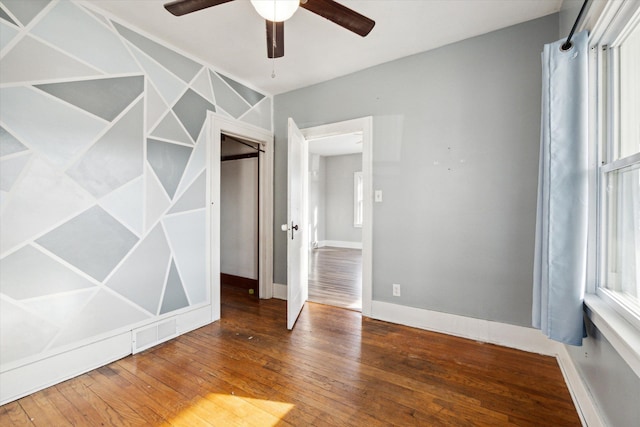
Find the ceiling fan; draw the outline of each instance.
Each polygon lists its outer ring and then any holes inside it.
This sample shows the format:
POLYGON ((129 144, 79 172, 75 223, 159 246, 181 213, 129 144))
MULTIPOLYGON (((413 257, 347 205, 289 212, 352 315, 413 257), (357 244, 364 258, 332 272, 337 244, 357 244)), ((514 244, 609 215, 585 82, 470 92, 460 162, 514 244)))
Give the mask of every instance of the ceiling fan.
MULTIPOLYGON (((284 56, 284 21, 293 15, 299 6, 331 21, 363 37, 367 35, 375 25, 374 21, 332 0, 250 0, 258 12, 266 21, 266 28, 267 50, 269 58, 278 58, 284 56), (278 15, 283 12, 283 16, 278 15)), ((200 10, 229 2, 234 0, 175 0, 164 5, 165 9, 177 17, 200 10)))

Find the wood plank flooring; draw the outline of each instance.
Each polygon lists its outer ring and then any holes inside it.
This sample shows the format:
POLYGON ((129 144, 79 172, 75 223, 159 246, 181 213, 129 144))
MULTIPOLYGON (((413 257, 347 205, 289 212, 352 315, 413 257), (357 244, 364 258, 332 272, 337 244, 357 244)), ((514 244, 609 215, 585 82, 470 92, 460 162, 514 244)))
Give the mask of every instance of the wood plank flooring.
POLYGON ((580 422, 555 359, 548 357, 364 318, 357 312, 311 303, 306 305, 293 331, 286 331, 286 302, 279 300, 256 300, 243 290, 224 288, 221 320, 134 356, 127 357, 106 366, 0 407, 0 426, 100 426, 396 426, 579 426, 580 422))
POLYGON ((313 249, 310 254, 309 267, 309 301, 326 304, 358 311, 362 310, 362 250, 330 247, 313 249))

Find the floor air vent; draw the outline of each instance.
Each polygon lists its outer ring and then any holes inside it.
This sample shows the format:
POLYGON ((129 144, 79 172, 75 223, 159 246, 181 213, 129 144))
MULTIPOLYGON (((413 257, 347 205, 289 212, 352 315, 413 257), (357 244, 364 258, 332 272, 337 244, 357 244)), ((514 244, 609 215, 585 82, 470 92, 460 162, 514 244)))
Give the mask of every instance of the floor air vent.
POLYGON ((177 335, 176 319, 172 318, 149 326, 134 330, 132 336, 132 353, 135 354, 174 337, 177 335))

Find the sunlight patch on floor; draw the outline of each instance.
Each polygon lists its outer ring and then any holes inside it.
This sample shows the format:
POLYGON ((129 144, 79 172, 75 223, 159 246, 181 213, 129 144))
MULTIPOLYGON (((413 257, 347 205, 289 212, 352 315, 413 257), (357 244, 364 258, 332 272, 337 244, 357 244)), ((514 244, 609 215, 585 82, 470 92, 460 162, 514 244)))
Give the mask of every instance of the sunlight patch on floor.
POLYGON ((206 397, 194 398, 187 404, 183 410, 169 421, 173 425, 185 426, 200 425, 221 425, 221 423, 232 425, 238 424, 257 425, 268 427, 275 427, 295 406, 289 403, 252 398, 230 394, 210 393, 206 397))

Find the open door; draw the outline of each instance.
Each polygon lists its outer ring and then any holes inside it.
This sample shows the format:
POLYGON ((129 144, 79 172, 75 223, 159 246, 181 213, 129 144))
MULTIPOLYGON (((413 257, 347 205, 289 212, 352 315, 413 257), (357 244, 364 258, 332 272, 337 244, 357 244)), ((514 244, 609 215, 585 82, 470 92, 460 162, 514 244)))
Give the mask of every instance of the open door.
POLYGON ((287 231, 287 329, 292 329, 308 297, 308 255, 307 208, 306 191, 308 172, 308 144, 301 132, 296 125, 293 119, 289 118, 288 123, 288 224, 282 226, 283 231, 287 231))

